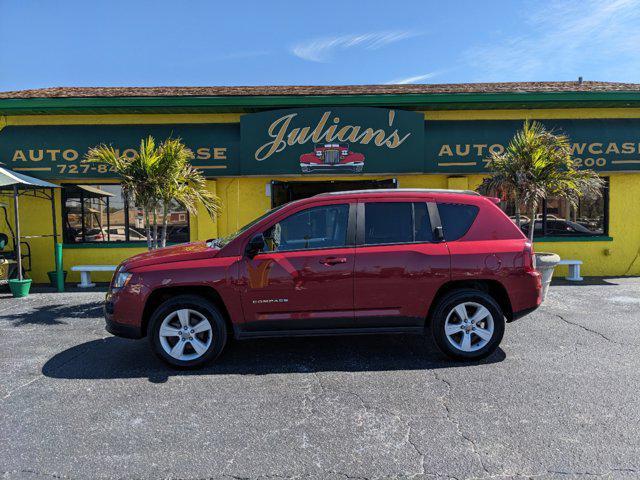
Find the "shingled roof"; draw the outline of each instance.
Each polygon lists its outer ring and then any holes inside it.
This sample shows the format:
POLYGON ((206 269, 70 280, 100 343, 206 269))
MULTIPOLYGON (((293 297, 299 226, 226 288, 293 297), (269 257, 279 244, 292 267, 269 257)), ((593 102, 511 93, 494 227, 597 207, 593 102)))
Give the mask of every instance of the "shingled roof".
POLYGON ((519 82, 497 83, 433 84, 379 85, 311 86, 231 86, 193 87, 60 87, 0 92, 0 99, 62 98, 164 97, 226 97, 249 96, 322 96, 361 95, 436 94, 552 93, 557 92, 640 92, 640 84, 632 83, 583 81, 585 82, 519 82))

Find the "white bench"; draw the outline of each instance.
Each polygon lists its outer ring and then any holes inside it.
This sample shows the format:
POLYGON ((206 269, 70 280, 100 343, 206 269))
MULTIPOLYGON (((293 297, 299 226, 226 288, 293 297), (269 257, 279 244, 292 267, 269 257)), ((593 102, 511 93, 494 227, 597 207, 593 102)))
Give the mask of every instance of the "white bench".
POLYGON ((581 281, 584 279, 580 275, 580 267, 583 262, 579 260, 561 260, 558 265, 568 265, 569 271, 569 275, 565 279, 571 281, 581 281))
POLYGON ((80 272, 81 279, 81 283, 77 285, 80 288, 87 288, 94 287, 96 284, 91 282, 91 272, 115 271, 117 267, 116 265, 79 265, 71 267, 71 271, 80 272))

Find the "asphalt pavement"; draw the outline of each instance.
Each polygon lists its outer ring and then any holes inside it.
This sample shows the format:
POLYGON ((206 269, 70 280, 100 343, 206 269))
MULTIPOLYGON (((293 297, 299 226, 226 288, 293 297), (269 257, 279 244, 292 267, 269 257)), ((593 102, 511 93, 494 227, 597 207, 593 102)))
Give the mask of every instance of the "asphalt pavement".
POLYGON ((408 336, 366 336, 333 338, 258 340, 231 343, 215 365, 193 372, 171 370, 154 357, 146 342, 114 338, 105 331, 102 316, 103 291, 56 293, 42 291, 22 300, 0 294, 0 479, 94 478, 239 479, 280 478, 328 479, 435 478, 640 478, 640 278, 605 278, 578 284, 554 284, 544 305, 534 313, 507 326, 502 348, 482 363, 464 364, 448 362, 425 338, 408 336))

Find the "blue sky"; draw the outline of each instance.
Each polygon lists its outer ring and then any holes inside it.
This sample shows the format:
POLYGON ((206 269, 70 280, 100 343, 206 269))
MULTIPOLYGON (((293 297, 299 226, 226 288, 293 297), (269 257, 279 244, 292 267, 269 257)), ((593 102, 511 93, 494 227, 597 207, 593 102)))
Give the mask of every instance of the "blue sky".
POLYGON ((0 90, 63 86, 256 85, 283 84, 451 83, 462 82, 552 80, 578 79, 640 82, 640 0, 570 0, 555 2, 545 0, 445 1, 299 1, 109 0, 0 0, 0 90))

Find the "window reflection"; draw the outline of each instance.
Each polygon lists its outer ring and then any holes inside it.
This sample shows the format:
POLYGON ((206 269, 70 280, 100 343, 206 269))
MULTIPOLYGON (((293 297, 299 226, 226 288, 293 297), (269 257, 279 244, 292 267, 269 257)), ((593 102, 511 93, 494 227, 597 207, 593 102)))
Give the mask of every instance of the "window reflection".
MULTIPOLYGON (((572 208, 565 199, 552 197, 545 200, 538 208, 534 221, 534 237, 547 236, 595 236, 608 234, 608 178, 601 197, 597 199, 580 199, 577 208, 572 208)), ((525 206, 520 204, 520 214, 521 230, 528 235, 532 220, 525 206)), ((501 207, 514 222, 516 222, 514 202, 502 202, 501 207)))
MULTIPOLYGON (((95 185, 64 185, 63 195, 64 219, 64 228, 63 233, 65 243, 129 242, 146 242, 146 233, 144 225, 144 217, 142 209, 129 204, 123 196, 121 185, 117 184, 105 184, 95 185)), ((188 242, 190 238, 188 213, 178 202, 172 201, 169 208, 167 235, 167 241, 171 243, 179 243, 188 242)), ((156 213, 160 229, 162 213, 159 208, 156 213)))

